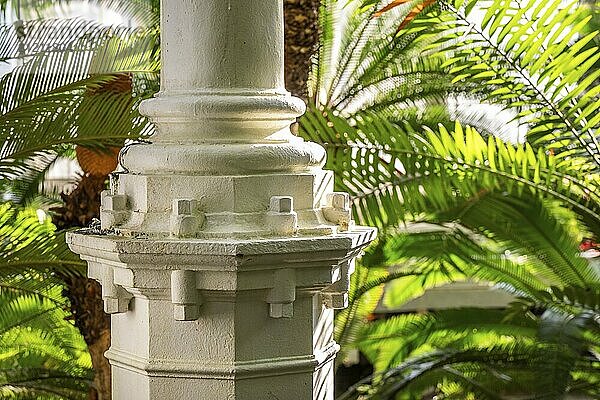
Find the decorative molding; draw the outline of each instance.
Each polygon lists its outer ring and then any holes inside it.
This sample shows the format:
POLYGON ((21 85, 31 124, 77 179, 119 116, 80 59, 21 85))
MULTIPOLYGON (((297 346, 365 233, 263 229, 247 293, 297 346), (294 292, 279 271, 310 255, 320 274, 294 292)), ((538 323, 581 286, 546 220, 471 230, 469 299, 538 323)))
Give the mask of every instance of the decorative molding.
MULTIPOLYGON (((130 370, 134 372, 150 376, 174 377, 219 379, 234 380, 278 376, 301 373, 312 372, 323 364, 314 355, 255 360, 244 362, 218 363, 209 363, 192 360, 144 359, 133 354, 111 349, 106 352, 106 356, 110 361, 111 365, 130 370)), ((331 361, 335 356, 332 347, 332 352, 327 353, 327 358, 321 358, 321 360, 331 361)))

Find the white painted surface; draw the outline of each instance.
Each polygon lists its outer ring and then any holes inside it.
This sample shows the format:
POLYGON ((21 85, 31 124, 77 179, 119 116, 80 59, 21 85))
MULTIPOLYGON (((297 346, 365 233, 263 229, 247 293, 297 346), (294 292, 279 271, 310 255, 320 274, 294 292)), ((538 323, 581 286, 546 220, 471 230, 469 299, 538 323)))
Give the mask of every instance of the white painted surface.
POLYGON ((333 192, 332 174, 322 171, 325 150, 290 134, 289 125, 305 108, 283 88, 283 0, 208 0, 201 2, 163 1, 162 29, 163 59, 162 89, 155 99, 143 103, 141 109, 159 128, 153 144, 132 146, 122 153, 121 161, 128 172, 114 175, 110 190, 102 194, 102 231, 90 230, 68 235, 69 246, 89 263, 89 275, 102 283, 106 311, 112 313, 112 346, 107 355, 113 367, 113 399, 226 399, 245 400, 268 399, 333 399, 333 360, 339 347, 333 340, 333 308, 345 308, 352 260, 375 237, 375 230, 353 225, 347 195, 333 192))

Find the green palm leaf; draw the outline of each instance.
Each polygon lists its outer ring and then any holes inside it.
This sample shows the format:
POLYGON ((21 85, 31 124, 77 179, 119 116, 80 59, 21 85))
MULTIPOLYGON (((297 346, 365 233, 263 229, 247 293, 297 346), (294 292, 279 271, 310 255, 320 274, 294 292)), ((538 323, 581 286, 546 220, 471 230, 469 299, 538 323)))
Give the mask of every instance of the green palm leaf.
POLYGON ((395 35, 396 27, 406 16, 409 10, 391 12, 379 18, 369 18, 373 11, 366 15, 360 1, 345 1, 328 0, 321 3, 320 16, 322 32, 318 54, 314 64, 309 85, 309 91, 313 103, 328 108, 345 117, 350 117, 360 111, 371 111, 395 121, 428 113, 428 108, 445 106, 448 93, 470 93, 478 88, 469 84, 453 85, 442 57, 422 54, 428 43, 418 40, 417 32, 395 35))
POLYGON ((141 138, 152 133, 152 126, 136 111, 139 102, 154 93, 158 77, 158 45, 157 32, 153 30, 102 27, 96 24, 75 19, 66 21, 56 20, 25 24, 31 27, 34 54, 26 58, 26 62, 0 79, 0 90, 3 94, 0 136, 3 146, 0 150, 0 184, 17 199, 27 200, 35 196, 45 173, 58 157, 70 154, 72 145, 78 144, 90 147, 122 146, 125 140, 141 138), (109 89, 125 75, 132 80, 132 88, 126 91, 109 89), (60 32, 48 42, 35 41, 36 36, 55 30, 60 32))
MULTIPOLYGON (((54 228, 47 219, 41 224, 38 216, 32 209, 20 210, 9 204, 2 204, 0 208, 0 236, 2 240, 0 244, 0 253, 3 257, 0 261, 0 282, 6 283, 28 271, 34 271, 40 274, 47 274, 53 272, 58 272, 68 275, 82 275, 85 271, 85 264, 67 248, 64 238, 64 233, 55 233, 54 228)), ((29 283, 26 287, 31 290, 29 283)))
MULTIPOLYGON (((160 1, 158 0, 130 0, 126 1, 114 0, 90 0, 89 3, 112 10, 140 25, 145 27, 158 26, 160 1)), ((48 14, 52 15, 51 8, 77 3, 71 0, 22 0, 18 3, 13 3, 6 0, 0 0, 0 8, 5 9, 10 5, 14 10, 18 5, 22 14, 29 19, 36 19, 45 18, 48 14)))
POLYGON ((600 164, 600 148, 596 132, 600 122, 598 111, 600 90, 594 85, 600 74, 595 67, 600 57, 597 46, 591 45, 596 36, 597 31, 578 37, 579 33, 592 17, 573 11, 578 6, 576 1, 566 4, 557 0, 549 3, 529 0, 517 8, 512 7, 510 1, 498 0, 487 3, 461 0, 454 2, 439 0, 442 7, 453 17, 431 30, 428 34, 435 35, 451 26, 459 39, 457 43, 450 34, 437 43, 449 53, 449 59, 446 64, 455 75, 455 81, 467 81, 489 87, 488 100, 503 103, 516 110, 522 122, 530 125, 529 139, 534 143, 552 149, 560 159, 579 157, 585 162, 588 168, 597 169, 600 164), (486 16, 479 22, 473 12, 482 4, 486 16))
POLYGON ((91 379, 91 362, 83 339, 73 324, 66 319, 70 316, 68 302, 62 295, 63 285, 57 275, 84 275, 85 264, 67 248, 63 234, 57 234, 47 218, 40 221, 40 215, 33 209, 19 209, 9 204, 3 204, 0 208, 0 253, 3 257, 0 261, 0 395, 4 398, 15 398, 82 399, 86 398, 91 379))
POLYGON ((536 152, 530 145, 512 145, 490 137, 486 140, 473 129, 456 124, 453 132, 440 125, 438 132, 428 129, 422 130, 409 124, 395 124, 371 114, 358 115, 352 125, 331 111, 312 108, 301 120, 301 133, 304 137, 321 144, 328 150, 328 161, 326 167, 335 171, 338 177, 336 184, 339 189, 347 191, 353 196, 356 216, 359 222, 385 228, 434 212, 441 212, 475 200, 482 195, 491 192, 505 192, 518 194, 527 191, 543 197, 558 199, 586 218, 590 229, 600 233, 600 204, 596 188, 600 180, 597 174, 583 174, 578 162, 558 164, 556 158, 540 150, 536 152))

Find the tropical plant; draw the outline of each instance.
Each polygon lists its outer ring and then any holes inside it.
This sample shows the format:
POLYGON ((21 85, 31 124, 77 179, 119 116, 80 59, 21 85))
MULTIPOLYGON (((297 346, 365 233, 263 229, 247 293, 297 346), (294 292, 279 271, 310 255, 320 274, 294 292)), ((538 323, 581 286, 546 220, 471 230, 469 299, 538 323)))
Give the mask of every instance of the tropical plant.
POLYGON ((599 75, 595 66, 600 54, 593 42, 597 32, 577 35, 590 18, 573 12, 574 6, 532 0, 519 5, 509 1, 400 1, 351 3, 342 17, 350 28, 363 12, 371 18, 364 26, 393 26, 369 37, 357 37, 355 44, 346 45, 340 38, 324 37, 320 56, 328 57, 328 44, 355 62, 317 63, 313 80, 322 83, 321 65, 333 65, 332 91, 323 90, 323 84, 316 85, 314 105, 301 122, 301 135, 325 146, 329 153, 327 167, 335 171, 337 189, 352 193, 357 221, 380 227, 383 236, 362 261, 366 267, 387 267, 370 280, 364 271, 355 276, 350 309, 338 315, 337 339, 347 348, 358 347, 374 362, 376 374, 350 390, 343 398, 419 398, 429 391, 444 398, 503 398, 511 393, 560 399, 567 392, 581 392, 598 397, 598 322, 597 296, 599 279, 597 267, 579 256, 578 244, 584 236, 600 237, 598 156, 599 92, 594 84, 599 75), (401 62, 429 59, 450 83, 445 93, 459 91, 510 110, 528 132, 526 144, 512 144, 490 135, 499 132, 479 125, 482 135, 472 128, 440 117, 441 125, 427 123, 426 112, 410 114, 412 103, 400 100, 419 85, 410 84, 410 69, 401 62), (421 315, 409 314, 364 325, 379 297, 366 289, 389 279, 384 302, 393 308, 419 295, 428 288, 463 279, 497 283, 520 299, 508 311, 456 310, 421 315), (387 91, 376 89, 377 98, 365 90, 371 82, 361 74, 372 59, 388 60, 369 48, 371 42, 380 42, 396 70, 382 68, 381 82, 390 77, 395 84, 382 85, 392 95, 379 106, 373 106, 387 91), (344 79, 353 80, 353 103, 336 100, 345 86, 344 79), (411 43, 392 55, 396 43, 411 43), (414 48, 409 58, 401 52, 414 48), (363 301, 360 293, 370 293, 363 301), (350 110, 346 104, 359 104, 350 110))
POLYGON ((115 29, 77 19, 67 20, 35 21, 18 26, 4 26, 4 38, 0 38, 4 50, 0 55, 2 61, 18 59, 26 61, 1 78, 0 87, 2 91, 2 128, 0 138, 5 145, 0 154, 0 174, 3 192, 12 194, 18 201, 26 201, 39 192, 38 186, 47 170, 58 157, 68 155, 74 144, 97 148, 121 146, 126 139, 135 139, 148 132, 149 126, 137 113, 139 98, 152 91, 152 87, 145 87, 133 97, 131 89, 121 93, 104 89, 124 74, 138 73, 143 83, 135 83, 137 91, 149 82, 156 82, 158 67, 155 59, 156 33, 127 28, 115 29), (98 126, 98 120, 106 121, 106 126, 98 126), (23 31, 23 37, 16 34, 23 31))
MULTIPOLYGON (((6 24, 0 28, 0 60, 18 65, 0 79, 0 90, 2 94, 0 140, 0 189, 4 199, 18 206, 34 205, 47 209, 49 204, 56 204, 56 199, 39 192, 47 172, 60 157, 74 157, 74 146, 92 153, 107 153, 129 141, 151 134, 151 125, 136 112, 139 101, 155 92, 158 85, 158 30, 155 26, 133 28, 105 26, 80 19, 47 19, 6 24)), ((47 331, 39 330, 39 341, 46 337, 56 347, 48 347, 46 355, 23 357, 23 363, 17 363, 19 357, 5 353, 7 363, 13 362, 10 373, 5 373, 2 378, 3 398, 67 398, 86 397, 91 378, 85 344, 71 322, 63 322, 71 307, 75 320, 90 348, 95 369, 92 398, 98 393, 110 398, 110 372, 103 372, 109 367, 103 355, 107 345, 103 339, 109 326, 99 299, 99 288, 87 280, 81 270, 81 262, 64 264, 71 268, 60 268, 49 258, 50 250, 62 243, 64 237, 47 228, 29 246, 35 251, 11 252, 4 247, 1 254, 5 266, 20 266, 18 276, 6 267, 0 270, 0 277, 12 286, 38 280, 50 285, 39 289, 39 293, 52 295, 53 304, 45 297, 8 296, 10 292, 2 292, 2 302, 8 305, 0 311, 1 318, 14 324, 0 335, 8 341, 36 324, 46 323, 47 331), (31 269, 31 265, 44 267, 44 275, 31 269), (53 351, 63 364, 50 360, 53 351), (32 259, 36 250, 43 259, 32 259), (53 342, 53 334, 63 335, 53 342), (70 301, 62 296, 63 288, 70 301), (64 346, 66 350, 58 351, 58 346, 64 346)), ((99 176, 88 173, 81 177, 76 190, 68 196, 62 195, 67 205, 57 210, 62 227, 85 224, 88 213, 83 206, 97 203, 96 198, 105 185, 106 175, 99 176), (80 193, 87 195, 82 201, 80 193), (74 202, 78 207, 69 207, 74 202)), ((16 240, 13 234, 3 231, 2 239, 8 246, 16 240)), ((15 345, 23 346, 23 342, 15 341, 15 345)), ((33 227, 38 219, 29 221, 33 227)), ((21 228, 16 220, 14 229, 21 228)))
POLYGON ((388 289, 389 300, 401 301, 431 285, 468 278, 499 283, 518 297, 507 310, 466 309, 404 314, 370 323, 368 328, 357 333, 355 344, 373 361, 378 372, 373 378, 373 387, 353 387, 345 398, 354 398, 362 390, 376 398, 392 398, 400 391, 400 398, 419 398, 424 392, 433 390, 449 398, 506 398, 510 395, 540 396, 544 398, 561 398, 566 393, 581 393, 595 398, 599 395, 598 324, 600 290, 597 266, 579 256, 577 230, 572 230, 575 217, 563 214, 560 223, 554 215, 556 204, 542 204, 529 194, 521 199, 500 194, 486 196, 463 208, 460 225, 439 224, 411 233, 401 233, 388 240, 382 250, 385 260, 383 264, 393 268, 394 273, 414 273, 417 279, 409 277, 397 279, 394 287, 388 289), (439 249, 433 255, 431 248, 439 249))
POLYGON ((461 96, 474 100, 481 99, 480 86, 464 81, 459 83, 453 82, 443 56, 427 49, 431 40, 423 38, 418 30, 404 31, 395 36, 397 26, 404 24, 408 10, 394 9, 379 17, 375 17, 377 8, 373 7, 364 10, 360 1, 343 1, 327 0, 321 2, 320 17, 320 43, 309 81, 309 103, 323 110, 327 109, 350 121, 355 115, 367 112, 373 113, 392 122, 410 122, 418 126, 425 125, 435 129, 440 122, 451 129, 457 116, 465 123, 475 127, 484 133, 500 134, 506 131, 506 126, 495 119, 488 118, 477 108, 460 107, 452 114, 447 106, 449 97, 461 96))
POLYGON ((3 256, 0 262, 0 397, 10 399, 86 399, 92 379, 91 361, 85 343, 75 326, 66 320, 70 316, 69 307, 62 294, 65 285, 56 276, 57 271, 71 275, 84 275, 85 264, 69 251, 64 241, 64 235, 55 233, 49 218, 32 208, 20 210, 8 203, 0 205, 0 251, 3 256))
MULTIPOLYGON (((594 35, 576 36, 584 19, 555 5, 532 1, 516 9, 510 1, 494 1, 488 7, 482 24, 471 16, 482 2, 404 1, 366 3, 325 0, 321 7, 321 44, 311 83, 311 109, 302 121, 301 134, 326 146, 329 154, 328 166, 338 174, 337 187, 353 194, 357 220, 381 227, 384 236, 363 260, 364 265, 389 268, 357 270, 349 310, 340 313, 336 335, 343 345, 360 347, 375 363, 379 372, 363 392, 370 396, 421 393, 432 388, 450 398, 491 397, 502 392, 488 390, 492 383, 507 391, 506 377, 513 379, 516 368, 528 376, 519 381, 532 383, 542 356, 555 355, 545 368, 554 379, 565 378, 566 386, 553 383, 550 397, 575 389, 595 393, 597 306, 583 294, 596 291, 597 273, 577 255, 577 239, 599 232, 596 114, 598 92, 591 84, 597 80, 594 35), (391 282, 385 301, 399 302, 418 295, 426 288, 463 278, 497 281, 524 299, 503 315, 482 310, 408 317, 372 324, 367 330, 357 329, 380 298, 382 282, 391 282), (458 94, 510 107, 529 128, 529 143, 516 146, 491 137, 507 128, 467 108, 458 111, 459 120, 475 129, 455 123, 445 104, 448 96, 458 94), (485 331, 490 334, 472 335, 467 326, 485 320, 503 326, 485 331), (371 339, 385 331, 391 335, 383 339, 381 348, 402 348, 388 358, 371 339), (431 333, 431 346, 412 338, 420 328, 431 333), (587 340, 572 341, 551 342, 557 338, 570 338, 575 331, 587 340), (526 354, 528 361, 507 366, 507 360, 526 354), (412 232, 423 223, 429 223, 427 232, 412 232), (520 227, 523 209, 530 222, 520 227), (431 255, 434 246, 444 251, 431 255), (404 342, 392 336, 399 331, 404 342)), ((154 89, 149 85, 156 73, 156 30, 147 30, 147 47, 123 30, 95 36, 91 31, 61 49, 81 44, 82 59, 109 60, 110 67, 84 71, 64 79, 52 75, 48 87, 26 74, 12 84, 11 94, 33 92, 25 101, 16 100, 6 106, 7 113, 47 96, 34 110, 42 116, 24 112, 2 140, 17 139, 23 148, 2 155, 3 189, 19 200, 32 199, 53 156, 72 154, 72 143, 103 149, 145 132, 145 123, 135 115, 135 102, 154 89), (135 101, 128 93, 126 120, 106 118, 114 123, 138 127, 100 144, 85 116, 86 110, 117 109, 119 94, 105 88, 125 74, 134 74, 135 101), (45 126, 54 146, 29 146, 18 134, 21 120, 45 126), (65 117, 42 119, 47 106, 65 117), (28 185, 16 184, 10 178, 26 175, 28 185), (120 46, 131 49, 133 56, 120 57, 120 46), (138 81, 134 64, 143 69, 138 81)), ((22 25, 7 28, 12 58, 24 61, 22 70, 47 52, 38 46, 25 53, 22 25)), ((147 10, 142 16, 156 16, 156 1, 99 1, 125 10, 147 10)), ((21 271, 23 282, 35 282, 38 271, 21 271)), ((32 2, 38 13, 56 1, 32 2)), ((53 65, 61 57, 45 59, 53 65)), ((76 373, 86 376, 84 367, 76 373)))

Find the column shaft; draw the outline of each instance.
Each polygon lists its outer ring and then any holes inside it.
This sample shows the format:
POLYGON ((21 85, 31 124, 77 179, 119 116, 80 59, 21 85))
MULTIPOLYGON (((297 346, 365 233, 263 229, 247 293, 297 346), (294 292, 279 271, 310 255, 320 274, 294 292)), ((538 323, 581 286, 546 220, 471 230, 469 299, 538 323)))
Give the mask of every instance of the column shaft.
POLYGON ((280 93, 284 91, 283 58, 283 13, 282 2, 277 0, 216 0, 188 1, 168 0, 162 2, 162 41, 163 45, 161 90, 167 94, 184 93, 234 93, 276 91, 280 93))

